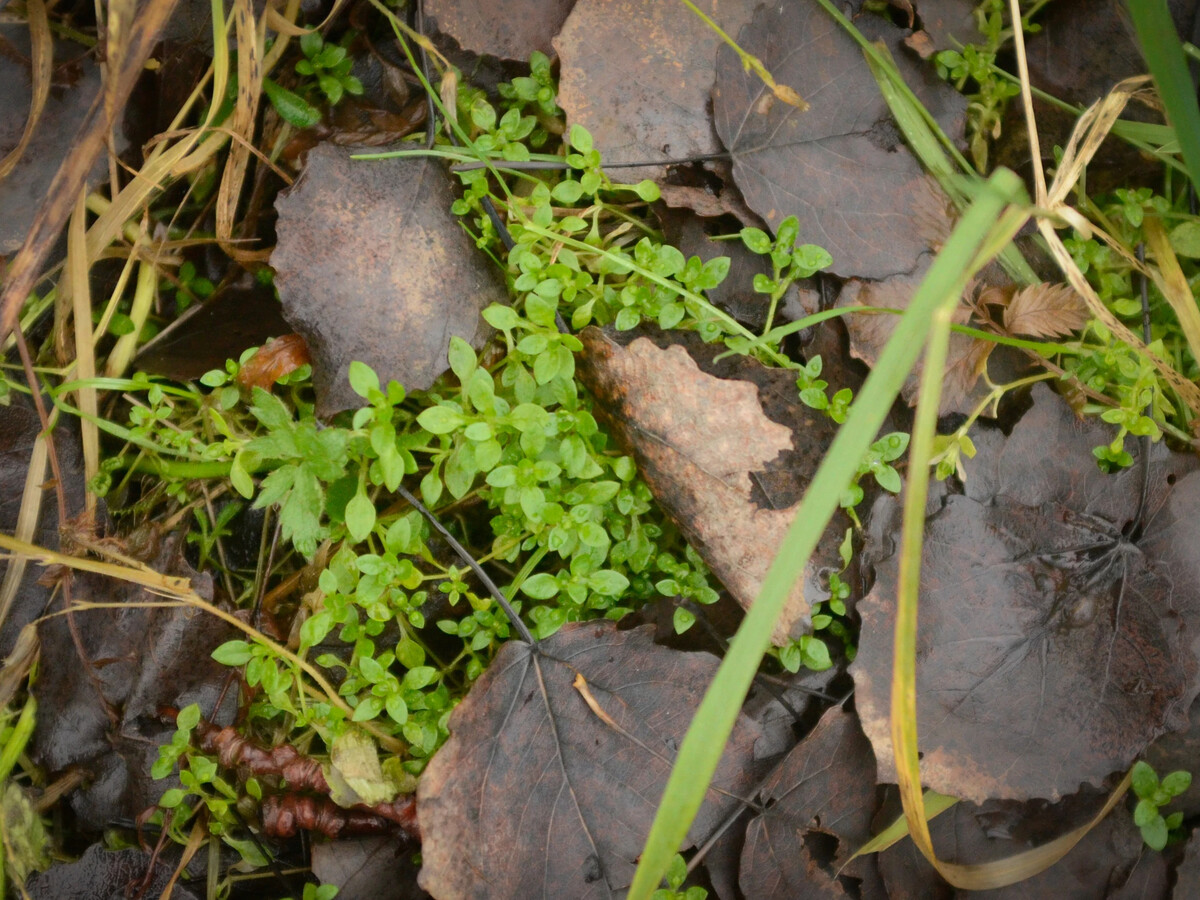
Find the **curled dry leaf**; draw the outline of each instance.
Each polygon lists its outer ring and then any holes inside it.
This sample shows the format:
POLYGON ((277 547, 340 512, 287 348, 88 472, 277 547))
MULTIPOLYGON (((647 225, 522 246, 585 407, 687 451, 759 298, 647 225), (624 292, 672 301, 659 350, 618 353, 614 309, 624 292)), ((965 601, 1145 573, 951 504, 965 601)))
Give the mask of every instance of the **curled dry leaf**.
POLYGON ((410 391, 428 388, 446 368, 450 336, 456 335, 480 348, 490 332, 479 314, 488 304, 508 300, 501 278, 449 211, 455 195, 446 173, 431 159, 351 160, 352 150, 323 144, 311 151, 302 178, 278 202, 278 244, 271 258, 286 318, 305 339, 311 353, 318 414, 325 417, 363 402, 348 385, 349 364, 356 360, 371 366, 384 384, 393 378, 410 391))
MULTIPOLYGON (((836 428, 831 419, 798 403, 794 375, 743 359, 723 365, 711 363, 715 351, 696 336, 643 335, 588 328, 579 335, 584 345, 580 376, 598 400, 598 409, 637 458, 642 475, 660 503, 743 608, 749 608, 795 514, 801 496, 836 428)), ((841 569, 837 546, 850 522, 839 511, 801 578, 795 585, 772 637, 777 646, 808 631, 810 605, 827 597, 819 574, 824 568, 841 569)))
MULTIPOLYGON (((683 737, 719 663, 707 653, 681 653, 652 644, 650 626, 620 632, 612 622, 572 623, 535 647, 516 641, 506 643, 448 722, 451 737, 422 774, 417 796, 422 845, 421 887, 439 899, 513 897, 606 898, 624 896, 683 737)), ((761 733, 759 727, 740 714, 705 801, 689 833, 689 844, 704 840, 751 789, 756 775, 754 744, 761 733)))
MULTIPOLYGON (((1105 476, 1097 468, 1090 448, 1111 440, 1111 428, 1092 421, 1079 425, 1066 402, 1038 384, 1033 405, 1006 440, 998 430, 979 433, 963 493, 932 497, 926 522, 921 577, 916 702, 923 783, 940 792, 980 802, 987 798, 1057 798, 1127 767, 1155 736, 1187 727, 1187 709, 1199 691, 1196 652, 1200 630, 1200 477, 1194 459, 1157 445, 1151 455, 1144 507, 1142 466, 1105 476)), ((858 655, 852 667, 858 712, 884 772, 893 766, 889 714, 899 553, 887 542, 868 546, 868 556, 877 557, 875 588, 857 605, 863 624, 858 655)), ((900 504, 887 497, 873 509, 872 534, 896 534, 900 504)))
POLYGON ((1073 288, 1066 284, 1052 284, 1043 282, 1017 291, 1004 309, 1003 322, 1006 331, 1011 334, 1037 338, 1062 337, 1076 332, 1086 324, 1090 317, 1085 301, 1073 288))

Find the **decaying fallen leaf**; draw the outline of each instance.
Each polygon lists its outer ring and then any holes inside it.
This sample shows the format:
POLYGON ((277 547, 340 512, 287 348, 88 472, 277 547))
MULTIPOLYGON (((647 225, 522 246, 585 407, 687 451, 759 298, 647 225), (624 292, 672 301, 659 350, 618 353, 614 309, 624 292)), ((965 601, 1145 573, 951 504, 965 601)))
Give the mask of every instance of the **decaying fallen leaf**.
MULTIPOLYGON (((1194 459, 1156 445, 1151 456, 1144 513, 1139 515, 1143 481, 1140 465, 1108 477, 1098 470, 1090 449, 1111 439, 1111 429, 1093 420, 1080 425, 1065 402, 1038 384, 1033 405, 1005 440, 998 431, 983 431, 974 439, 979 453, 967 466, 965 493, 932 497, 925 530, 917 653, 917 712, 923 783, 940 792, 980 802, 987 798, 1058 798, 1125 768, 1158 734, 1187 727, 1187 709, 1198 692, 1196 649, 1200 642, 1200 476, 1194 459)), ((876 585, 857 607, 862 619, 859 653, 852 667, 858 712, 884 772, 893 767, 889 719, 894 617, 898 556, 891 546, 875 550, 876 585)), ((898 504, 887 497, 876 505, 871 533, 888 533, 899 521, 898 504)))
MULTIPOLYGON (((507 643, 450 718, 451 737, 422 774, 417 795, 422 844, 421 886, 439 899, 507 897, 610 898, 627 889, 682 738, 719 662, 706 653, 682 653, 653 645, 649 626, 622 632, 611 622, 569 624, 536 647, 515 641, 507 643), (580 675, 612 724, 596 715, 574 684, 580 675)), ((706 799, 689 834, 689 843, 698 842, 711 832, 750 789, 755 777, 754 744, 761 731, 748 718, 740 716, 706 799)))
MULTIPOLYGON (((969 413, 988 391, 977 382, 995 345, 989 341, 952 333, 943 381, 939 413, 945 415, 952 413, 969 413)), ((856 306, 905 310, 928 269, 928 258, 924 256, 917 270, 912 275, 898 275, 879 282, 850 279, 844 283, 837 304, 840 308, 856 306)), ((853 314, 845 317, 852 354, 872 366, 893 332, 899 316, 886 314, 853 314)), ((918 365, 905 381, 901 396, 911 405, 915 405, 923 363, 918 365)), ((961 302, 953 317, 956 323, 965 324, 971 319, 970 311, 961 302)))
POLYGON ((527 61, 534 50, 552 55, 551 39, 559 32, 576 0, 464 0, 427 0, 423 10, 432 20, 433 27, 454 38, 462 48, 478 54, 485 54, 512 60, 527 61))
POLYGON ((1017 291, 1004 309, 1003 320, 1005 329, 1011 334, 1039 338, 1049 338, 1069 335, 1079 330, 1086 324, 1090 317, 1085 301, 1068 285, 1042 282, 1017 291))
POLYGON ((479 312, 490 303, 507 301, 502 280, 449 211, 454 198, 449 179, 437 162, 427 159, 351 161, 352 149, 321 145, 310 152, 304 174, 278 202, 278 244, 271 258, 286 318, 306 340, 312 355, 318 414, 323 417, 362 404, 348 384, 349 364, 357 360, 372 366, 384 384, 393 378, 410 390, 427 389, 446 368, 450 336, 458 335, 479 348, 490 333, 479 312))
POLYGON ((870 826, 876 805, 874 756, 854 714, 836 708, 826 713, 810 734, 788 754, 767 779, 758 795, 765 809, 748 824, 742 853, 739 884, 746 898, 824 898, 832 896, 880 896, 878 890, 863 890, 863 882, 879 887, 873 859, 861 857, 840 872, 848 859, 870 836, 870 826))
MULTIPOLYGON (((53 774, 77 767, 90 775, 87 785, 71 795, 71 805, 82 826, 98 832, 116 818, 133 818, 155 803, 172 782, 154 780, 149 773, 161 745, 169 743, 175 726, 158 718, 159 706, 182 707, 195 702, 218 719, 227 720, 236 705, 236 697, 227 695, 219 711, 217 705, 228 670, 211 658, 211 651, 231 637, 232 627, 190 606, 158 608, 136 604, 161 602, 161 597, 132 584, 117 584, 102 575, 67 571, 73 601, 114 602, 112 607, 75 611, 74 624, 86 660, 82 660, 71 632, 72 624, 64 615, 45 619, 37 625, 42 647, 41 669, 33 689, 41 709, 55 710, 53 716, 39 716, 31 755, 38 765, 53 774)), ((150 564, 155 571, 188 576, 198 593, 211 598, 211 575, 197 575, 182 557, 179 540, 166 540, 150 564)))
MULTIPOLYGON (((703 344, 697 336, 625 333, 588 328, 579 335, 584 344, 579 373, 616 433, 634 451, 643 477, 657 498, 743 609, 750 605, 795 513, 801 495, 836 429, 831 419, 798 403, 794 375, 741 358, 712 366, 714 349, 703 344)), ((825 567, 840 568, 836 547, 849 523, 839 512, 791 595, 772 637, 779 646, 808 630, 810 604, 826 598, 819 574, 825 567)))
MULTIPOLYGON (((658 0, 579 0, 554 43, 562 62, 558 99, 570 123, 587 127, 607 164, 675 159, 718 153, 723 149, 713 132, 707 107, 720 37, 683 5, 658 0)), ((756 0, 698 0, 696 5, 728 33, 734 35, 755 9, 756 0)), ((661 165, 612 170, 615 179, 630 182, 662 176, 661 165)))
MULTIPOLYGON (((913 271, 920 256, 939 243, 947 223, 932 220, 919 210, 939 205, 940 192, 903 143, 859 46, 817 3, 764 5, 737 37, 742 49, 759 57, 776 80, 793 86, 812 106, 807 113, 775 101, 756 74, 745 69, 739 56, 727 45, 719 48, 713 100, 715 128, 733 157, 733 176, 749 207, 774 227, 789 214, 800 217, 800 241, 822 245, 834 258, 830 270, 838 275, 877 278, 913 271)), ((882 39, 891 49, 901 73, 952 140, 963 134, 966 104, 962 96, 911 61, 899 42, 904 32, 877 17, 863 16, 856 22, 870 39, 882 39)))

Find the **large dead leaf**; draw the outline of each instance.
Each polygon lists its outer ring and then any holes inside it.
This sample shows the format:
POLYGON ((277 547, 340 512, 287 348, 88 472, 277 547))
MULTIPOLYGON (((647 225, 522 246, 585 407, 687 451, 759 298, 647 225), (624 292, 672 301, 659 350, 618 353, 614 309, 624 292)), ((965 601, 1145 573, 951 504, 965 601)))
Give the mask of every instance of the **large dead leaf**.
POLYGON ((758 793, 765 809, 748 824, 741 859, 739 885, 746 898, 824 898, 832 896, 880 896, 878 879, 874 871, 874 858, 860 858, 841 871, 850 857, 869 837, 871 820, 875 810, 875 764, 871 748, 853 714, 836 708, 826 713, 810 734, 777 766, 758 793))
MULTIPOLYGON (((794 515, 801 496, 836 428, 829 418, 798 403, 795 376, 740 357, 712 365, 715 350, 694 336, 646 336, 588 328, 580 336, 585 346, 579 373, 619 437, 634 451, 643 477, 656 497, 744 609, 749 607, 794 515)), ((826 568, 841 569, 836 548, 849 523, 838 513, 801 578, 794 587, 772 637, 779 646, 808 630, 810 604, 826 598, 820 573, 826 568)), ((827 379, 841 386, 836 374, 827 379)))
MULTIPOLYGON (((944 416, 954 412, 968 414, 988 392, 986 386, 979 384, 979 378, 996 344, 952 332, 942 386, 939 413, 944 416)), ((850 279, 843 286, 836 305, 843 308, 856 306, 905 310, 928 269, 928 259, 924 257, 912 275, 897 275, 878 282, 850 279)), ((891 336, 899 316, 886 314, 856 314, 845 317, 852 354, 872 366, 891 336)), ((918 365, 905 381, 901 395, 910 405, 915 406, 923 363, 918 365)), ((969 309, 960 303, 954 314, 954 322, 965 325, 971 318, 969 309)))
MULTIPOLYGON (((73 601, 109 602, 115 605, 41 620, 38 627, 42 650, 39 674, 33 687, 40 708, 54 713, 38 717, 32 755, 36 764, 53 774, 77 767, 89 776, 85 787, 71 795, 71 805, 84 828, 99 831, 116 818, 132 819, 155 802, 171 784, 149 777, 160 746, 169 742, 175 726, 160 719, 158 709, 163 706, 182 707, 197 701, 207 716, 225 721, 233 714, 237 698, 231 693, 220 711, 214 712, 229 670, 210 658, 211 651, 233 635, 232 627, 193 608, 138 606, 162 600, 148 591, 91 573, 65 573, 73 601)), ((211 577, 197 575, 180 556, 177 540, 166 541, 151 564, 157 571, 190 577, 197 592, 211 597, 211 577)))
POLYGON ((278 202, 278 244, 271 259, 287 321, 306 338, 312 355, 318 414, 324 417, 362 403, 348 384, 349 363, 358 360, 371 366, 384 382, 393 378, 410 390, 427 389, 445 369, 450 337, 456 335, 481 348, 489 332, 479 313, 484 306, 507 299, 502 280, 449 211, 455 196, 441 165, 430 159, 351 161, 352 149, 321 145, 311 151, 302 178, 278 202))
MULTIPOLYGON (((11 254, 20 247, 53 178, 69 147, 69 138, 84 119, 101 85, 100 71, 92 56, 64 44, 58 47, 58 62, 51 90, 30 141, 12 172, 0 181, 0 207, 5 213, 0 219, 0 254, 11 254)), ((31 82, 29 29, 25 25, 3 24, 0 28, 0 42, 7 51, 0 55, 0 83, 5 89, 0 94, 0 158, 4 157, 18 145, 30 113, 31 82)), ((97 161, 90 171, 89 183, 94 186, 106 178, 107 169, 102 161, 97 161)), ((115 131, 118 152, 123 152, 127 144, 122 128, 115 131)))
MULTIPOLYGON (((652 644, 649 627, 619 632, 613 623, 570 624, 536 647, 515 641, 507 643, 450 719, 451 738, 430 763, 418 786, 418 812, 423 842, 420 885, 440 900, 468 897, 533 897, 606 898, 618 896, 627 888, 683 736, 719 661, 704 653, 679 653, 652 644)), ((711 788, 688 837, 692 843, 703 839, 741 801, 755 779, 754 744, 760 730, 748 719, 740 716, 711 788)))
POLYGON ((527 61, 534 50, 553 54, 551 40, 559 31, 575 3, 575 0, 471 0, 427 0, 424 9, 434 27, 455 39, 462 48, 478 54, 485 54, 512 60, 527 61))
MULTIPOLYGON (((801 241, 821 245, 834 256, 830 270, 838 275, 880 278, 913 270, 919 257, 940 240, 945 224, 920 212, 941 205, 939 189, 905 147, 859 47, 816 3, 764 5, 737 37, 741 48, 759 57, 777 81, 794 87, 812 106, 806 113, 775 100, 758 76, 744 68, 738 55, 726 45, 719 49, 713 100, 715 129, 733 157, 733 175, 749 207, 775 227, 788 215, 799 216, 801 241)), ((869 15, 858 22, 869 38, 884 40, 892 50, 903 75, 952 139, 962 135, 966 104, 962 96, 911 62, 898 45, 902 31, 869 15)))
MULTIPOLYGON (((1004 888, 981 892, 953 890, 937 874, 906 838, 879 856, 879 869, 886 884, 889 900, 941 900, 945 898, 1000 900, 1030 900, 1049 897, 1058 900, 1147 900, 1166 896, 1168 873, 1164 856, 1146 848, 1128 810, 1119 807, 1092 829, 1064 858, 1038 875, 1004 888)), ((1089 821, 1105 803, 1106 793, 1088 790, 1051 805, 1045 802, 988 801, 979 806, 961 801, 929 822, 934 844, 942 858, 961 864, 978 864, 996 861, 1044 844, 1089 821)), ((899 811, 897 803, 890 814, 889 822, 899 811)))
MULTIPOLYGON (((923 781, 938 791, 967 799, 1059 797, 1126 767, 1158 734, 1186 727, 1188 706, 1198 692, 1196 656, 1200 582, 1200 475, 1192 458, 1154 447, 1143 518, 1137 518, 1143 485, 1140 466, 1106 477, 1096 467, 1090 448, 1111 440, 1111 429, 1094 421, 1079 425, 1065 402, 1039 384, 1034 403, 1006 441, 998 431, 981 432, 975 439, 979 455, 967 465, 966 493, 935 497, 926 522, 917 644, 917 710, 923 781)), ((875 587, 857 607, 863 619, 859 652, 853 667, 857 708, 884 772, 892 767, 889 715, 897 557, 891 548, 879 548, 875 587)), ((885 517, 871 531, 886 533, 898 523, 898 504, 885 498, 872 514, 885 517)))
MULTIPOLYGON (((723 149, 713 131, 707 107, 720 38, 684 5, 659 0, 579 0, 554 43, 562 62, 558 100, 571 123, 587 127, 606 164, 676 159, 718 153, 723 149)), ((698 0, 696 5, 732 35, 749 19, 757 0, 698 0)), ((614 179, 629 182, 662 176, 661 165, 613 170, 614 179)))

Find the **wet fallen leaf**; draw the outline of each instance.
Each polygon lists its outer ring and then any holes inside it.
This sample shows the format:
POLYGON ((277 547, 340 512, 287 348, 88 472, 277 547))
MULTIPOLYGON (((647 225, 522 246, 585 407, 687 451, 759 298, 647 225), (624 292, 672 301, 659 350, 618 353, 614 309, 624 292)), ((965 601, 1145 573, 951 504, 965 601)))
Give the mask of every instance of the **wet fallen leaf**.
MULTIPOLYGON (((940 792, 968 799, 1060 797, 1126 767, 1157 735, 1187 727, 1186 710, 1199 690, 1195 651, 1200 628, 1200 562, 1193 551, 1200 539, 1200 475, 1192 458, 1154 446, 1143 517, 1138 514, 1143 485, 1140 465, 1108 477, 1098 470, 1090 448, 1111 440, 1111 429, 1092 420, 1080 425, 1066 403, 1041 384, 1034 391, 1034 404, 1006 439, 996 430, 977 435, 978 456, 967 464, 966 492, 932 498, 925 533, 917 655, 917 711, 924 784, 940 792)), ((889 715, 897 556, 889 546, 876 548, 876 585, 858 607, 863 622, 858 656, 853 665, 857 708, 884 772, 892 767, 889 715)), ((898 504, 885 497, 872 513, 897 526, 898 504)))
MULTIPOLYGON (((584 348, 579 374, 620 439, 633 450, 643 477, 660 503, 743 608, 749 608, 812 475, 836 428, 830 418, 798 402, 794 375, 741 357, 712 364, 716 349, 702 343, 696 335, 639 334, 587 328, 580 335, 584 348)), ((836 547, 850 522, 839 511, 793 592, 772 636, 778 646, 808 631, 810 605, 827 597, 820 574, 824 568, 841 569, 836 547)))
MULTIPOLYGON (((987 392, 986 386, 979 384, 979 377, 995 346, 992 342, 952 333, 943 381, 939 413, 945 415, 952 413, 969 413, 987 392)), ((845 282, 837 301, 839 307, 858 306, 905 310, 928 269, 928 259, 924 257, 917 270, 912 275, 899 275, 877 282, 852 279, 845 282)), ((853 355, 872 366, 890 337, 899 317, 893 314, 856 314, 845 317, 853 355)), ((920 364, 906 379, 901 396, 911 405, 915 405, 922 368, 920 364)), ((966 324, 972 318, 969 309, 961 303, 953 317, 956 324, 966 324)))
POLYGON ((1173 900, 1190 900, 1200 895, 1200 840, 1194 832, 1185 849, 1183 859, 1175 869, 1175 886, 1171 896, 1173 900))
POLYGON ((395 836, 383 836, 320 842, 313 842, 310 863, 313 873, 323 885, 336 885, 339 889, 339 897, 351 900, 428 900, 429 895, 417 886, 416 879, 418 865, 414 864, 415 848, 397 840, 395 836))
POLYGON ((765 809, 748 824, 742 853, 739 884, 745 898, 823 898, 833 896, 882 897, 873 858, 861 857, 842 870, 848 858, 870 837, 870 823, 875 810, 875 764, 871 748, 853 714, 836 708, 826 713, 808 736, 792 750, 767 779, 758 795, 765 809))
MULTIPOLYGON (((71 618, 86 660, 82 660, 66 615, 43 620, 38 626, 43 659, 33 691, 41 709, 55 711, 53 716, 39 716, 30 757, 51 774, 79 766, 92 776, 87 786, 71 795, 71 805, 84 829, 100 831, 114 819, 131 819, 156 802, 170 782, 153 780, 149 773, 161 745, 169 743, 175 726, 158 718, 159 706, 182 707, 196 701, 206 713, 214 709, 229 670, 210 658, 211 651, 233 635, 231 627, 194 609, 183 607, 153 608, 132 604, 161 602, 161 598, 149 591, 89 573, 65 573, 73 600, 118 603, 113 607, 76 611, 71 618)), ((200 594, 211 597, 211 577, 193 572, 179 554, 176 541, 166 541, 151 565, 156 571, 187 576, 200 594)), ((230 714, 237 698, 231 693, 218 719, 230 714)))
POLYGON ((311 150, 303 175, 278 202, 278 244, 271 259, 286 318, 307 341, 312 357, 318 414, 323 417, 361 404, 361 398, 351 390, 348 379, 349 363, 360 360, 373 368, 383 383, 394 379, 410 390, 427 389, 446 368, 450 336, 458 335, 479 348, 490 333, 479 312, 489 304, 508 300, 502 279, 449 211, 455 194, 440 164, 430 159, 350 160, 352 150, 323 145, 311 150))
MULTIPOLYGON (((36 437, 41 430, 40 421, 31 401, 14 392, 9 405, 0 407, 0 530, 11 536, 16 532, 36 437)), ((0 585, 12 565, 23 567, 21 580, 0 608, 0 657, 6 657, 12 651, 22 629, 45 613, 52 598, 50 587, 40 582, 44 573, 40 566, 11 559, 0 559, 0 585)), ((84 482, 82 452, 75 422, 64 421, 52 432, 62 478, 68 516, 78 515, 84 510, 84 482)), ((40 511, 34 531, 27 536, 30 541, 52 549, 59 548, 59 515, 52 470, 44 464, 42 470, 33 474, 36 484, 44 486, 40 498, 40 511)))
MULTIPOLYGON (((838 275, 877 278, 913 271, 919 258, 944 236, 945 222, 929 222, 920 209, 939 205, 940 190, 905 147, 859 47, 831 17, 815 3, 764 5, 737 37, 741 48, 758 56, 777 81, 791 84, 813 107, 806 112, 775 101, 756 75, 745 70, 738 55, 726 45, 719 48, 713 102, 715 129, 733 157, 733 176, 749 207, 774 227, 789 214, 800 217, 800 241, 821 245, 834 256, 830 270, 838 275)), ((882 39, 891 49, 903 76, 952 140, 962 136, 966 106, 964 98, 909 59, 898 44, 904 32, 880 19, 865 15, 856 23, 870 39, 882 39)))
POLYGON ((455 39, 463 49, 504 59, 527 61, 534 50, 553 54, 551 40, 559 31, 575 4, 575 0, 501 0, 428 0, 423 8, 433 27, 455 39))
MULTIPOLYGON (((570 624, 536 647, 514 641, 507 643, 450 718, 451 737, 426 768, 418 786, 418 814, 423 840, 420 885, 440 900, 467 897, 613 897, 627 888, 681 740, 719 661, 705 653, 679 653, 652 644, 649 627, 619 632, 612 622, 570 624), (581 675, 593 699, 617 727, 604 723, 573 684, 581 675)), ((706 800, 689 834, 690 843, 700 842, 739 803, 754 781, 754 745, 760 729, 740 716, 706 800)))
MULTIPOLYGON (((957 50, 967 43, 980 43, 984 38, 977 28, 975 10, 978 5, 974 0, 916 0, 916 12, 920 19, 921 31, 925 36, 931 51, 951 49, 957 50)), ((916 49, 912 39, 905 41, 916 49)))
MULTIPOLYGON (((567 114, 568 122, 588 128, 607 165, 711 155, 723 150, 713 131, 707 104, 712 86, 719 36, 681 4, 647 0, 579 0, 554 43, 562 62, 558 101, 567 114)), ((698 0, 696 5, 733 36, 754 11, 756 0, 698 0)), ((615 180, 635 182, 644 178, 658 179, 665 171, 660 165, 611 170, 615 180)))
POLYGON ((1090 317, 1085 301, 1067 284, 1051 284, 1042 282, 1017 291, 1004 309, 1003 322, 1006 330, 1011 334, 1039 338, 1061 337, 1074 333, 1083 327, 1090 317))
MULTIPOLYGON (((9 255, 20 247, 51 182, 69 147, 66 137, 73 134, 84 118, 101 85, 100 70, 92 57, 64 44, 57 48, 57 70, 50 93, 31 140, 13 171, 0 181, 0 207, 5 213, 0 219, 0 254, 9 255)), ((0 103, 0 159, 17 146, 30 112, 29 30, 25 25, 0 24, 0 42, 6 45, 7 52, 0 54, 0 83, 5 86, 0 103)), ((93 186, 106 177, 107 167, 98 160, 89 174, 93 186)), ((127 147, 123 131, 117 128, 118 153, 127 147)))
MULTIPOLYGON (((1131 900, 1165 897, 1168 874, 1164 855, 1147 850, 1128 810, 1122 807, 1113 811, 1084 837, 1063 859, 1038 875, 1005 888, 986 891, 956 891, 944 882, 920 855, 910 840, 904 839, 880 855, 878 863, 890 900, 941 900, 945 898, 996 900, 1028 900, 1032 898, 1131 900)), ((942 858, 959 863, 974 864, 994 861, 1040 846, 1070 830, 1084 825, 1104 805, 1106 794, 1089 789, 1052 805, 1044 801, 1017 802, 992 800, 977 806, 962 801, 929 822, 934 844, 942 858)))
MULTIPOLYGON (((132 890, 143 891, 145 896, 159 897, 167 887, 176 867, 178 854, 169 848, 161 855, 133 848, 111 851, 95 843, 75 862, 57 864, 30 879, 26 886, 28 896, 34 900, 63 900, 67 898, 86 898, 98 900, 130 896, 132 890)), ((170 895, 173 900, 197 900, 205 894, 176 883, 170 895)))

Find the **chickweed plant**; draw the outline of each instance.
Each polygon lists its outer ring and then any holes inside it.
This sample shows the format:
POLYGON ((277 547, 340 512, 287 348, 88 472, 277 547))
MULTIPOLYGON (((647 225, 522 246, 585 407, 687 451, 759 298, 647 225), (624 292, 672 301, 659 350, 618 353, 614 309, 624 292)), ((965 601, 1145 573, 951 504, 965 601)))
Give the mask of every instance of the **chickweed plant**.
MULTIPOLYGON (((430 391, 412 395, 356 361, 348 377, 363 406, 328 423, 317 421, 307 366, 269 390, 240 388, 237 378, 251 351, 192 385, 166 384, 142 375, 105 385, 125 391, 132 404, 128 426, 101 425, 126 447, 107 462, 93 486, 100 494, 128 487, 139 474, 152 474, 137 502, 140 513, 169 503, 199 522, 192 539, 200 558, 220 569, 220 547, 244 505, 268 511, 279 538, 272 577, 300 571, 313 586, 298 603, 289 651, 270 641, 228 641, 213 654, 220 662, 245 668, 249 729, 307 744, 317 735, 327 748, 360 726, 385 742, 410 780, 445 740, 451 711, 515 630, 498 605, 413 506, 396 496, 404 482, 492 574, 536 638, 547 638, 570 621, 622 617, 655 598, 674 598, 676 630, 692 627, 695 607, 715 603, 719 592, 703 561, 656 504, 632 459, 613 445, 576 378, 577 330, 590 324, 686 330, 796 373, 798 399, 840 423, 852 399, 849 390, 821 381, 821 359, 791 360, 769 334, 754 334, 703 297, 728 274, 729 260, 689 258, 663 240, 646 208, 659 195, 655 184, 613 182, 585 129, 573 127, 561 148, 560 171, 462 170, 463 195, 453 207, 481 248, 503 262, 513 300, 482 311, 497 337, 481 354, 457 337, 449 342, 449 372, 430 391), (310 660, 336 685, 337 698, 324 697, 293 660, 310 660), (508 223, 509 250, 484 206, 490 201, 508 223)), ((534 58, 531 75, 501 87, 501 112, 480 91, 460 94, 474 149, 502 164, 530 158, 532 144, 549 144, 563 129, 545 62, 534 58)), ((155 773, 164 776, 178 765, 184 785, 163 797, 176 829, 184 827, 183 807, 225 822, 235 797, 211 760, 188 748, 193 714, 187 710, 155 773)), ((786 219, 774 238, 750 227, 736 235, 750 250, 768 256, 773 274, 754 283, 772 312, 788 285, 831 262, 821 248, 796 244, 798 222, 786 219)), ((774 652, 777 664, 790 671, 833 665, 825 634, 854 652, 845 607, 849 586, 834 572, 810 634, 774 652)), ((896 463, 909 437, 886 434, 872 447, 842 501, 851 514, 863 495, 859 480, 868 476, 890 491, 900 489, 896 463)), ((252 602, 255 579, 241 572, 238 602, 252 602)), ((849 565, 852 540, 848 532, 842 562, 849 565)))

